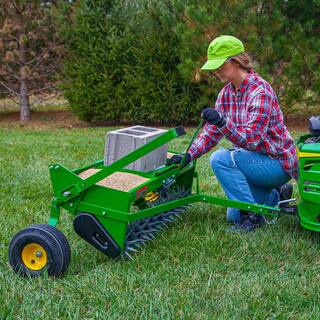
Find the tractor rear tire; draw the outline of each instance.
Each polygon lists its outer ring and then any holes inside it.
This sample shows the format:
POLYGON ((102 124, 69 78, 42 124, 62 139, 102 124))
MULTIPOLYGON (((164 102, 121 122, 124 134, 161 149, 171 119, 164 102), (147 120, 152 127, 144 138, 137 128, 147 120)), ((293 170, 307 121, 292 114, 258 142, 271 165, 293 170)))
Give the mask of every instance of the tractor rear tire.
POLYGON ((15 272, 23 276, 39 276, 46 272, 51 276, 58 277, 64 273, 69 265, 71 256, 71 251, 67 240, 61 231, 51 225, 43 224, 34 224, 18 232, 12 239, 9 246, 9 262, 15 272))

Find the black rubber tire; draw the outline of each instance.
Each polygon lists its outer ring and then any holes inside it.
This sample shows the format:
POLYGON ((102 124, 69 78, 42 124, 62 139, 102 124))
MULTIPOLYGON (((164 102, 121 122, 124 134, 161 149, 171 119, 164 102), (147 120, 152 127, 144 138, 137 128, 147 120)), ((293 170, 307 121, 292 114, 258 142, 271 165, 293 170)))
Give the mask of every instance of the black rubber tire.
POLYGON ((62 269, 63 269, 62 273, 64 273, 68 267, 70 263, 71 257, 71 251, 70 246, 67 239, 63 233, 58 229, 57 228, 47 224, 36 224, 38 225, 33 225, 42 228, 53 234, 60 243, 63 249, 64 253, 64 264, 62 269))
POLYGON ((50 225, 39 224, 35 225, 32 225, 18 232, 12 239, 9 245, 9 262, 15 272, 23 276, 40 276, 46 271, 50 276, 59 277, 65 272, 69 264, 71 255, 70 252, 70 248, 66 238, 61 231, 50 225), (29 243, 36 243, 42 246, 46 252, 47 256, 47 264, 40 270, 32 270, 27 267, 22 260, 21 255, 23 248, 29 243))

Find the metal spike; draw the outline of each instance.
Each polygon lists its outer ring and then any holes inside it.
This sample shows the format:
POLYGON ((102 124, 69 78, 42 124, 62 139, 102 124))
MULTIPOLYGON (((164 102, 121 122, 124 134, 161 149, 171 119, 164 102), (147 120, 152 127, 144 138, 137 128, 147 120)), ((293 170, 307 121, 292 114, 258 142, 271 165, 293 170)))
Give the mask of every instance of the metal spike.
POLYGON ((150 239, 153 240, 155 239, 155 235, 154 234, 150 232, 146 231, 147 232, 148 232, 148 236, 152 238, 150 239))
POLYGON ((143 238, 149 241, 154 240, 149 236, 151 235, 143 235, 143 238))
POLYGON ((128 241, 127 242, 127 243, 132 244, 138 244, 142 242, 142 240, 140 239, 136 239, 128 241))
POLYGON ((134 258, 126 251, 125 250, 124 255, 131 260, 134 258))
POLYGON ((175 222, 176 220, 170 216, 169 216, 165 218, 164 217, 164 221, 169 222, 175 222))
POLYGON ((185 211, 185 208, 179 207, 175 209, 172 211, 179 213, 181 213, 185 211))
POLYGON ((168 229, 169 229, 169 227, 165 222, 162 224, 163 228, 168 229))
POLYGON ((126 248, 128 253, 128 251, 130 251, 134 253, 138 252, 138 250, 134 249, 134 248, 129 246, 129 247, 126 248))
POLYGON ((157 228, 158 232, 159 231, 163 230, 163 225, 165 224, 162 223, 154 227, 157 228))
POLYGON ((151 227, 147 229, 143 232, 146 233, 146 232, 152 234, 157 233, 160 231, 156 229, 155 229, 151 227))
POLYGON ((142 245, 140 241, 138 242, 127 242, 126 245, 127 249, 129 247, 139 250, 141 249, 141 245, 142 245))

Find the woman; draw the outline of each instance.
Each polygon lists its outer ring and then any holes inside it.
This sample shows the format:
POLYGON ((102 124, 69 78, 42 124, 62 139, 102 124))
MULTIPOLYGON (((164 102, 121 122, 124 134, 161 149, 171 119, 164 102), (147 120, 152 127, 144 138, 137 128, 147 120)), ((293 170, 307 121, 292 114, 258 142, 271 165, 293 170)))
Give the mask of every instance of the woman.
MULTIPOLYGON (((215 76, 225 84, 218 96, 214 108, 210 107, 206 108, 202 111, 202 117, 207 121, 202 132, 194 141, 188 151, 185 164, 211 150, 224 137, 233 143, 233 148, 221 148, 211 154, 210 163, 213 171, 223 188, 228 198, 251 203, 263 203, 274 207, 281 200, 289 199, 292 194, 292 185, 287 183, 292 178, 297 179, 298 171, 298 161, 294 141, 284 123, 283 116, 275 93, 269 83, 259 76, 252 68, 249 55, 247 54, 241 41, 235 37, 223 35, 213 40, 208 47, 208 60, 201 69, 213 71, 215 76)), ((236 224, 230 229, 250 231, 266 223, 264 216, 231 208, 227 208, 227 220, 236 224)), ((173 162, 180 163, 183 156, 176 156, 173 162)))

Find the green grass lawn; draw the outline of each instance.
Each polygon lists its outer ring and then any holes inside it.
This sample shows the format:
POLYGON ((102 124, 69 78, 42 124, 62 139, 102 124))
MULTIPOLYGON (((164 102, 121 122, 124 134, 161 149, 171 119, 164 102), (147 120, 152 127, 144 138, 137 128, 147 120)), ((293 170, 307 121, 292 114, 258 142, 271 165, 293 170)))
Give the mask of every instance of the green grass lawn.
MULTIPOLYGON (((52 194, 48 171, 48 164, 58 162, 73 169, 103 158, 105 134, 108 128, 98 128, 34 130, 18 128, 0 128, 0 191, 0 319, 206 319, 320 319, 320 251, 318 235, 301 228, 294 217, 284 216, 277 223, 248 234, 226 234, 225 208, 204 204, 195 204, 182 221, 178 222, 152 242, 131 261, 115 261, 103 255, 77 236, 72 227, 72 217, 63 211, 60 228, 68 238, 72 251, 71 263, 64 277, 57 279, 43 277, 31 279, 21 278, 13 273, 8 263, 7 248, 12 236, 19 230, 33 223, 47 223, 52 194)), ((198 171, 201 177, 201 190, 209 194, 223 196, 223 192, 213 175, 208 162, 210 152, 198 160, 198 171)), ((187 135, 171 142, 171 150, 184 151, 194 130, 190 128, 187 135)), ((220 145, 227 146, 224 139, 220 145)), ((300 132, 293 132, 296 138, 300 132)))

